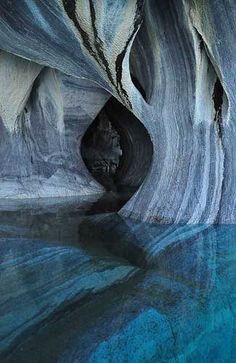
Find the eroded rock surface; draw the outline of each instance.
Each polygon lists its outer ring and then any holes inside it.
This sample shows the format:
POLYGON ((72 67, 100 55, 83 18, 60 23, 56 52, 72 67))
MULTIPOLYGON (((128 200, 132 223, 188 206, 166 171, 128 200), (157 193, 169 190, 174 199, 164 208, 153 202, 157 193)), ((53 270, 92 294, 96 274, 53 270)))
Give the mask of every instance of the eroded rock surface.
MULTIPOLYGON (((88 0, 16 1, 2 0, 0 6, 0 42, 2 50, 0 60, 1 87, 5 90, 0 97, 0 110, 2 137, 0 148, 1 158, 1 197, 58 196, 102 192, 103 188, 94 181, 84 166, 79 150, 81 137, 112 94, 145 126, 153 145, 152 162, 145 179, 139 189, 122 209, 120 214, 144 220, 165 223, 175 222, 202 223, 234 223, 236 219, 236 203, 234 182, 236 173, 235 152, 235 67, 236 47, 235 42, 236 22, 234 0, 201 1, 187 0, 170 1, 152 0, 102 1, 88 0)), ((133 162, 139 164, 140 158, 134 156, 133 162)))

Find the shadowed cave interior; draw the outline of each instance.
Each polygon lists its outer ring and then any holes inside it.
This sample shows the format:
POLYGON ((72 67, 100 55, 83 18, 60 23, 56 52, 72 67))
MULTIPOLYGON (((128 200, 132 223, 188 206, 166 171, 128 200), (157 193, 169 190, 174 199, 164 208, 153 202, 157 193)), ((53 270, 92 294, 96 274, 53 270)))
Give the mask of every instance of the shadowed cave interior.
MULTIPOLYGON (((140 186, 143 182, 148 172, 152 160, 153 146, 148 132, 139 120, 112 96, 87 130, 83 138, 81 145, 81 154, 88 169, 94 178, 109 192, 115 192, 114 194, 119 195, 119 200, 122 193, 126 195, 125 200, 126 202, 140 186)), ((121 207, 120 203, 116 209, 121 207)))

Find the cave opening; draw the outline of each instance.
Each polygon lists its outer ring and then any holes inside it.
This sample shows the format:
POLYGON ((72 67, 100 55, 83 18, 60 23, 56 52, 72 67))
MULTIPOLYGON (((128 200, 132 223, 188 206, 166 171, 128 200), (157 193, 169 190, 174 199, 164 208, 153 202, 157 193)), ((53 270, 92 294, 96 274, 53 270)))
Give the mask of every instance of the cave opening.
MULTIPOLYGON (((88 128, 83 137, 81 144, 81 154, 86 166, 94 178, 104 187, 107 192, 113 192, 113 195, 126 195, 125 202, 129 199, 142 184, 148 172, 152 160, 153 146, 149 135, 146 129, 140 121, 118 101, 113 97, 111 97, 93 122, 88 128)), ((117 210, 123 205, 118 205, 117 210)))
POLYGON ((88 129, 82 140, 81 153, 84 161, 89 171, 98 182, 104 186, 107 191, 116 191, 117 187, 115 181, 115 177, 123 151, 120 142, 120 136, 113 125, 107 114, 106 110, 102 108, 102 110, 88 129))

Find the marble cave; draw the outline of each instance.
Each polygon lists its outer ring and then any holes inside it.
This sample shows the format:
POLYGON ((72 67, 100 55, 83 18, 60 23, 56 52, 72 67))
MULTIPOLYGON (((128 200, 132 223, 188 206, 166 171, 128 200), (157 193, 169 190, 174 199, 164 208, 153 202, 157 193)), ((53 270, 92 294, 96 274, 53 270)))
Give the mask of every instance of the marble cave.
POLYGON ((236 29, 236 0, 0 0, 0 363, 236 363, 236 29))

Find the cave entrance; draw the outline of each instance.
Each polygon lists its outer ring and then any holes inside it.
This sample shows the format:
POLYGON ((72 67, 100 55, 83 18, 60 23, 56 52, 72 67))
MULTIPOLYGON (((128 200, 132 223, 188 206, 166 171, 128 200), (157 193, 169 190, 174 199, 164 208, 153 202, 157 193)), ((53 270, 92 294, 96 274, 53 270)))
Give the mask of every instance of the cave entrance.
POLYGON ((146 129, 138 119, 112 96, 87 130, 82 140, 81 147, 81 154, 88 169, 95 179, 104 186, 107 191, 115 192, 120 195, 125 193, 129 199, 142 183, 148 172, 152 160, 153 146, 149 135, 146 129))
POLYGON ((121 146, 119 133, 116 130, 108 116, 105 107, 99 114, 84 135, 81 146, 81 153, 84 161, 89 171, 98 182, 104 186, 107 191, 117 191, 116 178, 117 169, 118 169, 123 151, 121 146))

